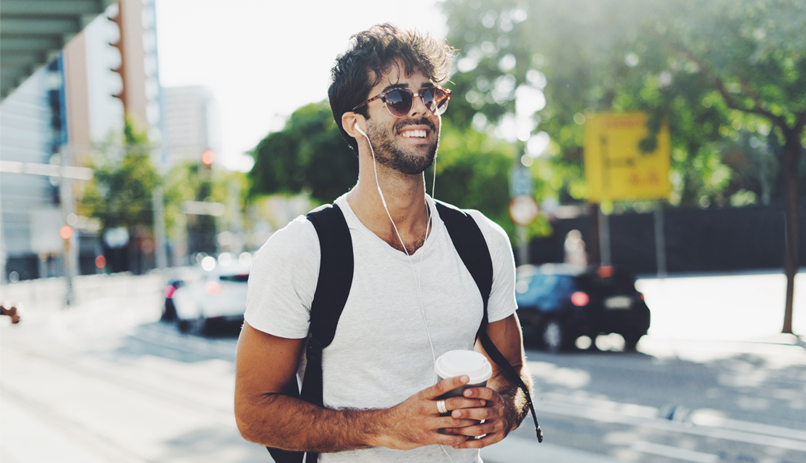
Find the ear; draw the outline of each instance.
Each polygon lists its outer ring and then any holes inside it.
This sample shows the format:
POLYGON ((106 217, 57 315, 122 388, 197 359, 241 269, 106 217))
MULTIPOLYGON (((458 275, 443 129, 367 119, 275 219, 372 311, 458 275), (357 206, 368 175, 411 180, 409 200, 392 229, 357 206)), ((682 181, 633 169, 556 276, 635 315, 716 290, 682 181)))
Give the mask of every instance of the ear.
MULTIPOLYGON (((342 127, 349 135, 358 140, 359 139, 364 137, 358 133, 355 128, 357 124, 363 123, 364 117, 361 115, 354 112, 347 112, 342 115, 342 127)), ((361 129, 364 130, 363 126, 361 129)))

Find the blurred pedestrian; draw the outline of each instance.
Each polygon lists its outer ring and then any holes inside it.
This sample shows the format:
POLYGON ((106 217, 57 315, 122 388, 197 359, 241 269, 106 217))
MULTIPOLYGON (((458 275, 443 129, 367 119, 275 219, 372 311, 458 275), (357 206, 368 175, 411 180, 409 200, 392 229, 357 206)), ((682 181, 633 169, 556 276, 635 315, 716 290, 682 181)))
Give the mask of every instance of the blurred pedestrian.
MULTIPOLYGON (((525 390, 531 387, 531 377, 526 370, 514 295, 515 267, 509 240, 503 229, 477 211, 461 211, 438 202, 425 193, 424 171, 435 162, 442 119, 451 92, 439 86, 448 79, 455 51, 442 40, 385 23, 354 35, 349 49, 337 58, 328 95, 335 122, 359 159, 358 185, 314 214, 331 207, 343 216, 354 263, 350 290, 332 343, 321 351, 322 395, 323 407, 298 398, 298 369, 310 333, 311 305, 319 291, 321 230, 303 216, 273 235, 258 253, 251 271, 245 321, 238 346, 235 405, 236 422, 244 438, 257 443, 291 451, 318 453, 320 462, 481 462, 478 449, 499 442, 525 418, 528 408, 525 390), (462 396, 441 400, 440 395, 468 383, 467 375, 437 381, 434 360, 447 351, 462 349, 490 354, 476 342, 480 326, 514 369, 509 377, 494 361, 492 376, 485 386, 467 389, 462 396), (486 305, 489 324, 482 324, 486 301, 451 239, 445 223, 451 214, 464 214, 488 249, 474 248, 471 252, 491 259, 492 287, 486 305)), ((309 341, 307 350, 317 348, 309 341)))
POLYGON ((585 243, 579 230, 574 229, 568 232, 564 242, 565 262, 570 265, 584 269, 587 265, 587 256, 585 243))

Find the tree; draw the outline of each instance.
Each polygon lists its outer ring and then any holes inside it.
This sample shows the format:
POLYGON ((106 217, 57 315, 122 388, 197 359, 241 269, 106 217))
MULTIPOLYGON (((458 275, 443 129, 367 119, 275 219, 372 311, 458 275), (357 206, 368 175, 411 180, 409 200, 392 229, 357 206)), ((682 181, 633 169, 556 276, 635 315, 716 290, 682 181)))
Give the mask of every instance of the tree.
POLYGON ((138 225, 150 227, 153 225, 152 200, 153 189, 160 183, 160 178, 150 157, 151 148, 145 133, 137 130, 127 118, 122 135, 112 134, 100 147, 95 158, 91 160, 91 166, 95 172, 93 179, 84 190, 80 204, 83 213, 100 220, 102 231, 119 227, 133 228, 138 225))
MULTIPOLYGON (((458 74, 454 79, 467 97, 466 114, 456 119, 471 121, 477 112, 499 124, 516 112, 520 93, 528 96, 530 88, 544 92, 546 105, 532 117, 532 133, 539 128, 549 134, 558 154, 548 161, 564 178, 564 188, 572 191, 582 156, 582 132, 586 112, 643 110, 651 114, 649 130, 656 133, 662 122, 667 122, 672 136, 675 204, 694 204, 706 197, 721 201, 733 173, 721 162, 720 143, 747 133, 773 148, 780 145, 786 218, 786 313, 783 331, 791 333, 792 303, 797 260, 797 216, 799 159, 803 149, 806 108, 806 0, 715 0, 707 3, 690 0, 570 0, 559 2, 548 0, 469 0, 443 3, 450 27, 448 42, 461 49, 458 74)), ((642 148, 651 149, 655 137, 649 136, 642 148)))
POLYGON ((470 128, 458 128, 447 119, 444 119, 436 162, 436 183, 433 185, 433 168, 426 171, 426 189, 436 198, 461 207, 478 210, 503 227, 510 237, 515 237, 515 225, 509 217, 508 208, 510 199, 508 177, 516 157, 516 151, 512 145, 501 140, 470 128))
POLYGON ((248 175, 251 182, 249 197, 270 194, 292 194, 307 193, 315 200, 321 203, 331 202, 354 185, 357 180, 358 164, 356 155, 342 138, 333 119, 328 103, 324 101, 307 105, 298 109, 290 116, 282 130, 268 134, 251 153, 256 162, 248 175))
MULTIPOLYGON (((127 229, 130 237, 138 237, 138 230, 150 233, 153 226, 153 212, 152 197, 154 189, 162 182, 150 155, 152 149, 145 131, 139 131, 127 117, 122 134, 112 133, 99 147, 89 166, 95 170, 94 177, 84 190, 79 205, 81 214, 100 219, 102 235, 109 229, 123 227, 127 229)), ((130 250, 134 249, 135 240, 130 239, 129 244, 130 250)))
POLYGON ((730 1, 722 0, 703 3, 681 0, 681 9, 675 10, 672 17, 667 5, 662 5, 658 13, 675 19, 666 30, 659 31, 659 36, 665 39, 671 52, 699 68, 727 107, 749 117, 756 117, 772 125, 772 136, 782 141, 783 192, 786 221, 786 253, 784 266, 787 279, 785 317, 782 332, 792 333, 792 315, 794 296, 794 280, 797 272, 798 240, 798 174, 801 154, 804 148, 806 120, 806 1, 800 0, 730 1))
POLYGON ((494 123, 512 123, 515 119, 522 126, 550 134, 556 156, 545 156, 541 162, 550 165, 556 177, 562 179, 558 193, 580 200, 586 195, 582 165, 582 141, 586 114, 602 111, 652 111, 666 118, 674 143, 673 167, 678 173, 673 203, 696 205, 702 196, 716 197, 719 187, 708 172, 693 166, 717 166, 719 154, 708 144, 722 138, 718 130, 729 123, 718 105, 707 107, 700 104, 705 93, 697 75, 686 75, 675 79, 654 69, 658 63, 665 62, 667 52, 639 37, 639 25, 634 21, 645 8, 638 3, 630 15, 619 14, 629 8, 630 2, 593 2, 586 0, 559 2, 537 0, 528 3, 475 0, 469 3, 446 3, 450 27, 449 42, 462 49, 459 64, 460 72, 452 78, 461 88, 457 93, 467 95, 473 102, 462 107, 468 114, 461 118, 470 121, 478 112, 494 123), (523 100, 544 98, 545 103, 535 115, 512 117, 523 100))

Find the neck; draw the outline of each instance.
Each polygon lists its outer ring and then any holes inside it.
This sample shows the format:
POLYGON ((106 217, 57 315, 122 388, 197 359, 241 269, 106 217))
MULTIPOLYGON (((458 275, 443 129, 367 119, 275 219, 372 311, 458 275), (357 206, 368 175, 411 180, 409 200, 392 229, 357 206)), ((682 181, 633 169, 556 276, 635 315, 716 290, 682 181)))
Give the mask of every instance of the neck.
POLYGON ((351 208, 365 226, 396 249, 403 251, 400 241, 404 243, 410 255, 424 243, 428 219, 428 213, 425 203, 424 174, 408 175, 387 168, 381 164, 377 165, 377 179, 388 209, 388 214, 377 188, 375 173, 371 158, 363 157, 360 162, 358 184, 352 189, 347 198, 351 208), (397 233, 390 220, 390 215, 397 229, 397 233))

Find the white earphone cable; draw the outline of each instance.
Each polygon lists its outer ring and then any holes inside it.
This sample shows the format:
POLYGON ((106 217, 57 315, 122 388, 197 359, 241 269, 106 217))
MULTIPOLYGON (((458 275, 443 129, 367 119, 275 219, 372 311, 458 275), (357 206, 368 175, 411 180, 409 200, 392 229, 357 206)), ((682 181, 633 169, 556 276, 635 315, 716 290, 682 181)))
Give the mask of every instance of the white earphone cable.
MULTIPOLYGON (((405 253, 408 259, 413 276, 417 286, 421 317, 423 321, 432 355, 433 364, 436 364, 435 352, 431 338, 424 307, 419 276, 414 267, 412 259, 391 215, 389 210, 379 183, 376 160, 374 150, 366 133, 361 130, 356 123, 355 128, 360 133, 366 138, 373 157, 373 166, 377 189, 381 198, 382 204, 405 253)), ((431 219, 431 213, 430 208, 426 202, 427 212, 427 224, 425 238, 426 240, 430 229, 431 219)), ((434 380, 438 379, 434 370, 434 380)), ((420 266, 422 262, 422 254, 421 252, 420 266)))
MULTIPOLYGON (((376 186, 382 202, 383 206, 407 257, 417 286, 418 299, 420 306, 420 312, 424 325, 432 356, 433 363, 436 367, 436 361, 435 352, 432 341, 424 308, 421 286, 421 273, 416 272, 410 255, 402 239, 390 213, 380 186, 377 171, 377 164, 374 151, 368 136, 358 126, 357 121, 354 128, 365 137, 372 152, 374 173, 376 182, 376 186)), ((427 219, 427 224, 423 246, 428 238, 431 227, 432 215, 431 209, 426 199, 427 219)), ((432 200, 434 199, 436 172, 436 155, 435 153, 432 187, 432 200)), ((454 463, 451 457, 444 445, 439 446, 450 462, 454 463)), ((424 253, 421 248, 419 267, 422 271, 422 261, 424 253)), ((434 384, 438 379, 435 368, 434 370, 434 384)))

